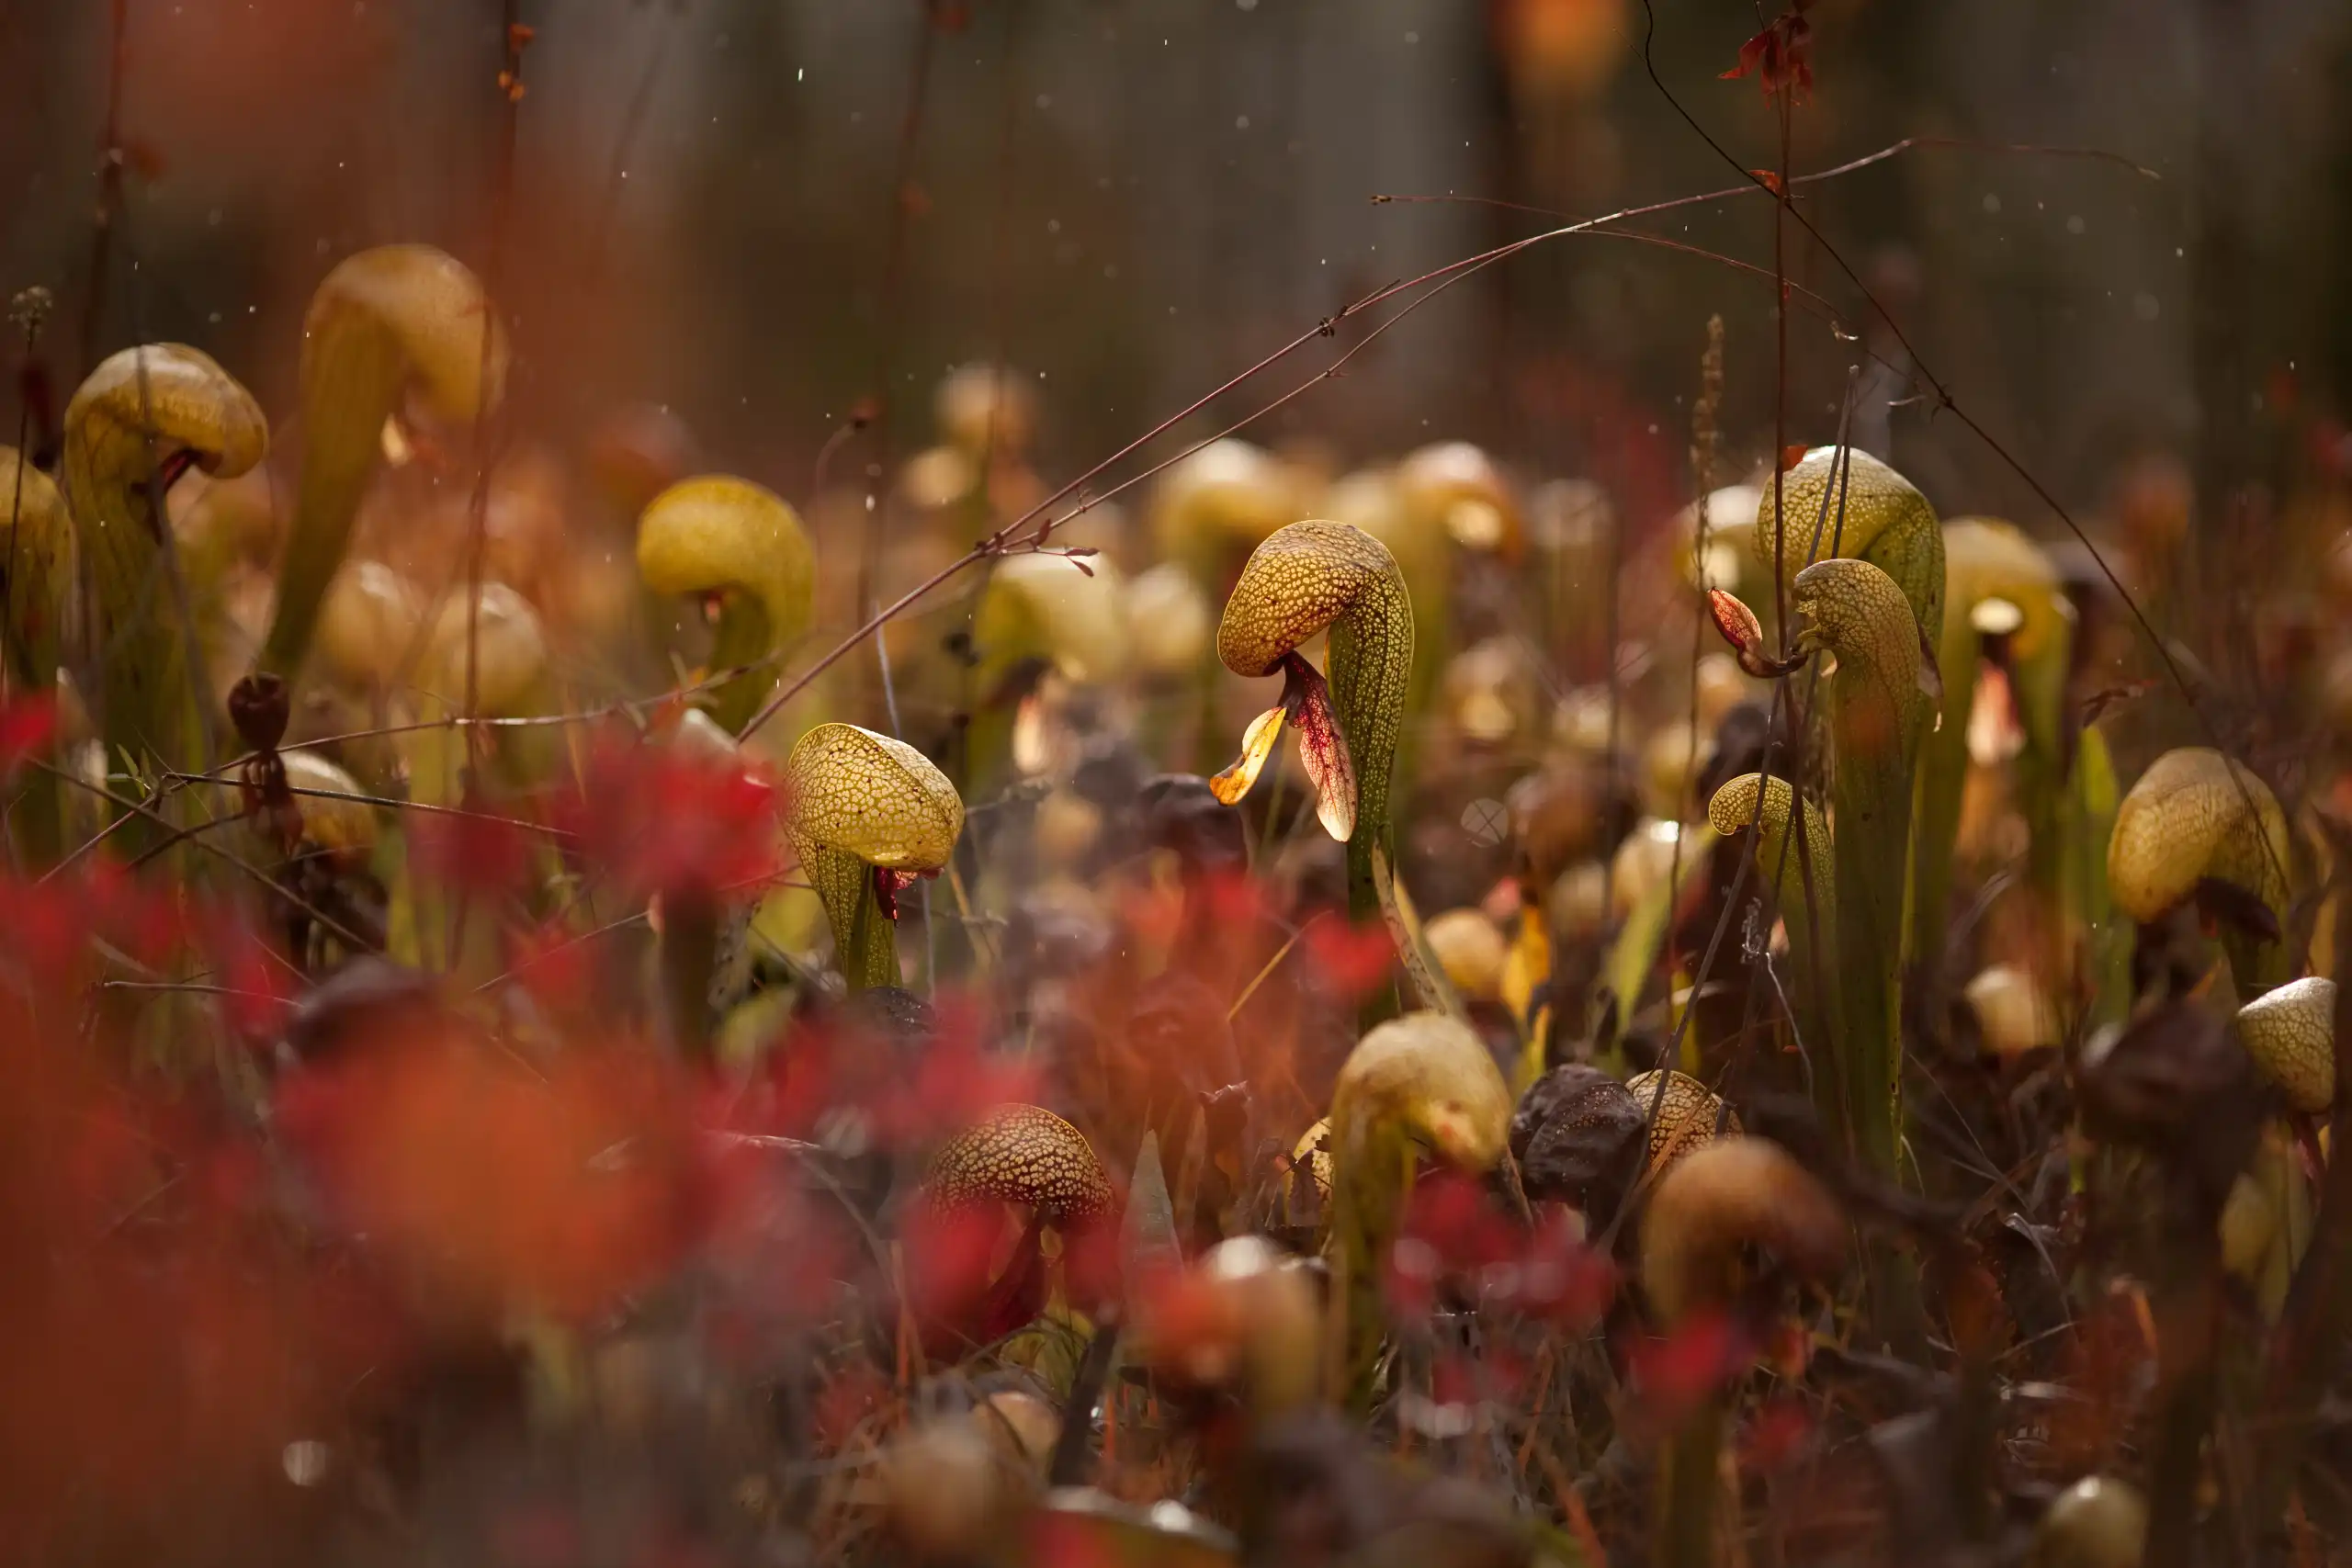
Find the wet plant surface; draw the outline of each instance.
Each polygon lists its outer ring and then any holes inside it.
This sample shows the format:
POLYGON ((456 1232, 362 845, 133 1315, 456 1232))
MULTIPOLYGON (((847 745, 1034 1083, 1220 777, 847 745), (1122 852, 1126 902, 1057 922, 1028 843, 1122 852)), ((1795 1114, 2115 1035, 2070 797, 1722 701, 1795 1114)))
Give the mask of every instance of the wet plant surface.
MULTIPOLYGON (((1060 50, 1134 88, 1132 168, 1226 121, 1323 160, 1315 0, 1242 0, 1214 25, 1133 4, 910 0, 891 17, 746 6, 452 4, 446 18, 115 2, 83 19, 0 19, 84 85, 0 109, 46 136, 89 94, 103 155, 68 224, 26 175, 0 587, 0 1540, 25 1563, 1268 1565, 2322 1564, 2352 1542, 2352 1198, 2341 1043, 2352 797, 2343 775, 2352 512, 2338 321, 2242 287, 2266 210, 2216 179, 2230 139, 2199 109, 2188 209, 2133 147, 1948 135, 1896 45, 1935 29, 1892 1, 1702 19, 1634 0, 1520 0, 1455 15, 1365 0, 1397 126, 1452 135, 1427 90, 1472 61, 1497 192, 1351 192, 1465 243, 1411 264, 1284 207, 1289 241, 1243 243, 1227 207, 1150 219, 1230 258, 1159 318, 1158 262, 1096 232, 1125 195, 1079 198, 1042 76, 1060 50), (1948 231, 1954 169, 2014 192, 2128 188, 2164 243, 2103 243, 2117 275, 2197 249, 2179 418, 2137 412, 2109 373, 2011 375, 1938 312, 2007 276, 1948 231), (395 104, 398 62, 450 68, 471 217, 392 222, 414 193, 293 228, 256 182, 395 104), (775 95, 872 63, 872 28, 894 41, 889 136, 775 95), (1904 170, 1918 239, 1858 262, 1849 190, 1904 170), (1239 283, 1287 276, 1306 241, 1349 270, 1327 310, 1242 308, 1239 283), (1619 129, 1689 143, 1677 187, 1628 186, 1619 129), (550 147, 615 78, 611 166, 550 147), (241 323, 196 317, 232 252, 264 273, 241 323), (788 285, 752 290, 771 220, 797 236, 788 285), (830 203, 864 177, 888 222, 859 239, 830 203), (1602 236, 1649 242, 1589 273, 1545 272, 1602 236), (994 202, 978 224, 954 206, 982 145, 994 202), (789 200, 747 172, 780 148, 798 160, 789 200), (739 143, 687 140, 754 102, 739 143)), ((2352 37, 2255 6, 2249 59, 2352 37)), ((1275 211, 1261 158, 1214 152, 1254 213, 1275 211)))

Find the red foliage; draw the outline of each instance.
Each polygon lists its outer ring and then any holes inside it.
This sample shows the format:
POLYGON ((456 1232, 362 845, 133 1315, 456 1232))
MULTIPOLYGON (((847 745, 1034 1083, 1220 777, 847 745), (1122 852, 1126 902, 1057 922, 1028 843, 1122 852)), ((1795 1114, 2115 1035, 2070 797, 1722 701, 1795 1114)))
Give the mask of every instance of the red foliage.
POLYGON ((1003 1205, 941 1206, 919 1201, 910 1207, 901 1235, 906 1298, 917 1320, 933 1330, 925 1336, 949 1353, 969 1348, 957 1342, 983 1343, 1033 1318, 1044 1303, 1044 1281, 1034 1237, 998 1270, 996 1255, 1013 1222, 1003 1205))
POLYGON ((1124 1278, 1122 1239, 1117 1224, 1104 1219, 1073 1225, 1063 1235, 1063 1261, 1066 1292, 1070 1304, 1080 1311, 1092 1314, 1122 1297, 1124 1278))
POLYGON ((586 1005, 594 989, 591 982, 591 964, 595 955, 594 944, 559 924, 553 923, 515 932, 509 937, 508 961, 510 971, 541 1006, 566 1012, 586 1005))
POLYGON ((1116 1568, 1125 1560, 1110 1542, 1109 1534, 1099 1521, 1079 1515, 1039 1509, 1031 1515, 1027 1523, 1026 1560, 1043 1568, 1116 1568))
POLYGON ((1806 1407, 1794 1397, 1782 1396, 1766 1401, 1748 1420, 1739 1441, 1740 1461, 1744 1468, 1767 1472, 1781 1470, 1800 1456, 1815 1432, 1815 1421, 1806 1407))
POLYGON ((1480 1184, 1457 1174, 1442 1172, 1418 1183, 1392 1256, 1387 1291, 1393 1308, 1403 1314, 1424 1314, 1432 1306, 1438 1282, 1451 1279, 1483 1305, 1524 1314, 1577 1334, 1599 1323, 1617 1291, 1618 1270, 1607 1257, 1582 1242, 1577 1218, 1557 1205, 1549 1205, 1532 1231, 1501 1213, 1480 1184))
MULTIPOLYGON (((9 1281, 0 1303, 0 1537, 27 1560, 73 1553, 94 1498, 114 1514, 164 1521, 193 1508, 219 1509, 290 1440, 312 1431, 353 1378, 398 1352, 382 1320, 340 1275, 315 1268, 258 1209, 269 1189, 257 1149, 228 1139, 219 1117, 159 1102, 112 1079, 70 1011, 11 986, 0 990, 0 1271, 9 1281)), ((62 878, 39 892, 13 886, 0 896, 13 923, 56 927, 90 901, 87 879, 62 878)))
POLYGON ((342 1222, 398 1272, 421 1308, 435 1315, 492 1318, 519 1305, 577 1320, 657 1277, 697 1234, 700 1204, 687 1096, 653 1052, 599 1049, 579 1043, 541 1067, 456 1032, 383 1045, 289 1080, 279 1093, 279 1117, 342 1222))
POLYGON ((0 964, 16 971, 10 977, 40 996, 62 998, 89 983, 97 942, 150 968, 160 968, 181 943, 190 925, 189 914, 174 894, 134 880, 113 863, 94 858, 70 874, 25 884, 0 876, 0 964))
POLYGON ((763 1355, 775 1333, 791 1333, 838 1306, 839 1282, 852 1277, 864 1251, 837 1202, 810 1197, 797 1183, 797 1172, 781 1168, 795 1157, 752 1144, 720 1138, 708 1141, 702 1175, 707 1217, 702 1259, 729 1282, 719 1299, 733 1305, 712 1314, 714 1341, 722 1354, 746 1360, 763 1355))
POLYGON ((521 826, 480 816, 414 814, 406 822, 406 834, 420 875, 450 889, 483 895, 498 895, 520 889, 529 873, 532 835, 521 826))
POLYGON ((1550 1321, 1569 1333, 1587 1333, 1600 1323, 1616 1295, 1621 1272, 1606 1254, 1583 1241, 1581 1220, 1561 1206, 1550 1204, 1514 1265, 1506 1289, 1500 1280, 1490 1286, 1489 1293, 1530 1314, 1550 1321))
POLYGON ((57 729, 57 710, 54 694, 41 693, 0 704, 0 779, 6 779, 24 758, 49 750, 57 729))
POLYGON ((813 1424, 820 1439, 827 1448, 837 1450, 847 1442, 859 1425, 893 1400, 893 1389, 873 1367, 861 1361, 827 1383, 815 1403, 813 1424))
POLYGON ((606 740, 593 750, 576 793, 557 799, 550 818, 575 836, 582 856, 631 892, 682 898, 739 890, 777 874, 782 864, 778 836, 786 800, 763 769, 683 755, 666 748, 606 740))
POLYGON ((1638 1341, 1628 1356, 1632 1382, 1649 1417, 1670 1427, 1752 1364, 1757 1348, 1751 1338, 1728 1314, 1714 1309, 1693 1314, 1661 1338, 1638 1341))
POLYGON ((1209 919, 1218 926, 1237 928, 1251 925, 1268 917, 1272 906, 1262 885, 1254 877, 1239 870, 1214 870, 1200 877, 1196 887, 1209 919))
POLYGON ((991 1051, 981 1043, 977 1012, 966 999, 944 994, 935 998, 937 1029, 917 1055, 841 1013, 795 1026, 770 1049, 750 1083, 723 1089, 711 1109, 713 1122, 738 1133, 809 1139, 825 1135, 829 1128, 853 1127, 864 1145, 885 1149, 922 1149, 969 1125, 993 1106, 1034 1100, 1041 1078, 1035 1064, 991 1051))
POLYGON ((1310 963, 1331 990, 1348 999, 1358 998, 1387 979, 1396 963, 1395 945, 1385 925, 1376 922, 1356 927, 1329 917, 1306 926, 1302 941, 1310 963))
POLYGON ((1812 0, 1794 0, 1791 9, 1777 17, 1742 45, 1736 65, 1720 74, 1726 80, 1755 74, 1768 100, 1774 97, 1784 88, 1791 89, 1792 102, 1803 103, 1810 95, 1814 84, 1811 27, 1803 15, 1812 0))
POLYGON ((861 1100, 871 1118, 874 1135, 888 1146, 924 1145, 973 1123, 982 1112, 996 1106, 1033 1100, 1040 1080, 1035 1064, 988 1050, 981 1045, 976 1020, 965 1008, 943 1008, 942 1029, 909 1073, 903 1064, 871 1057, 864 1063, 861 1100))
POLYGON ((214 968, 227 994, 220 998, 231 1026, 249 1041, 266 1041, 286 1022, 287 1010, 294 1004, 297 975, 256 933, 237 924, 226 925, 207 942, 215 954, 214 968))

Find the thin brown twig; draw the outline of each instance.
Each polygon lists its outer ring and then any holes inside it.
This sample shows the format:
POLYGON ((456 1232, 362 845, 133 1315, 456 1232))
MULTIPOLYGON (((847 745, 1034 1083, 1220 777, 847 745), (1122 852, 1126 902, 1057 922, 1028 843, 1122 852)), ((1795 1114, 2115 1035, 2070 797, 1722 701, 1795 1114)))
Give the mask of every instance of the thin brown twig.
POLYGON ((1207 444, 1202 442, 1056 518, 1049 513, 1104 473, 1197 412, 1318 339, 1334 335, 1340 325, 1378 305, 1418 289, 1426 289, 1335 363, 1306 382, 1227 427, 1220 436, 1243 429, 1335 375, 1340 364, 1411 311, 1468 276, 1549 241, 1599 231, 1634 219, 1745 195, 1747 186, 1636 205, 1515 240, 1442 265, 1410 278, 1393 281, 1348 304, 1161 421, 1071 479, 867 620, 805 672, 775 694, 741 731, 746 739, 819 675, 904 610, 974 564, 1018 548, 1040 546, 1057 526, 1207 444), (1016 534, 1034 525, 1033 535, 1016 540, 1016 534))
MULTIPOLYGON (((412 811, 430 815, 466 819, 563 839, 577 837, 570 829, 552 824, 480 810, 356 792, 288 785, 286 792, 296 796, 348 801, 385 809, 412 811)), ((174 773, 165 773, 166 780, 178 784, 222 783, 217 775, 174 773)))
MULTIPOLYGON (((549 959, 600 938, 650 919, 650 909, 641 909, 576 935, 532 955, 511 968, 481 983, 474 988, 477 995, 509 983, 526 971, 549 959)), ((784 888, 813 889, 813 885, 775 874, 743 879, 714 889, 718 895, 739 893, 754 887, 765 890, 784 888)))
POLYGON ((111 979, 99 981, 101 989, 143 992, 178 993, 232 997, 289 1007, 295 1005, 291 998, 272 993, 193 981, 163 981, 153 982, 111 979))
MULTIPOLYGON (((201 838, 193 837, 185 840, 230 863, 272 894, 337 937, 356 952, 370 951, 371 944, 278 882, 271 874, 246 859, 201 838)), ((163 815, 146 803, 116 794, 42 758, 27 758, 25 763, 167 829, 173 826, 163 815)))
MULTIPOLYGON (((2154 182, 2162 180, 2161 173, 2110 150, 2068 145, 1987 141, 1967 138, 1925 135, 1906 137, 1848 162, 1788 179, 1791 186, 1804 186, 1840 177, 1893 159, 1914 150, 1942 149, 2003 154, 2082 159, 2112 164, 2154 182)), ((1455 204, 1491 207, 1549 218, 1568 218, 1574 215, 1557 209, 1481 196, 1442 193, 1439 194, 1378 194, 1370 198, 1376 204, 1455 204)), ((1761 181, 1716 194, 1732 197, 1770 190, 1761 181)))

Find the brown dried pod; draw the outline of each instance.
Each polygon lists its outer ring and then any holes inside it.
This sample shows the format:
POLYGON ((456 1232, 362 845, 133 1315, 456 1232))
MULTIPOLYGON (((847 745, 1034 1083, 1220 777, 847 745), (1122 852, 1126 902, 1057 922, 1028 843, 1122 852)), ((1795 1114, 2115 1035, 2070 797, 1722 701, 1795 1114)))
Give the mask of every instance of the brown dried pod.
POLYGON ((289 697, 285 681, 278 675, 265 671, 245 675, 232 686, 228 695, 227 705, 233 727, 247 747, 257 752, 273 751, 283 739, 289 720, 289 697))
MULTIPOLYGON (((1654 1122, 1650 1121, 1648 1170, 1654 1179, 1683 1157, 1715 1140, 1719 1122, 1725 1134, 1738 1134, 1742 1128, 1736 1113, 1728 1112, 1720 1100, 1698 1080, 1679 1071, 1669 1071, 1664 1095, 1654 1122)), ((1627 1083, 1626 1089, 1646 1122, 1657 1089, 1658 1073, 1654 1070, 1637 1076, 1627 1083)))
POLYGON ((1605 1222, 1621 1205, 1634 1171, 1633 1150, 1643 1139, 1646 1109, 1619 1079, 1589 1064, 1566 1064, 1546 1072, 1522 1097, 1511 1121, 1510 1142, 1528 1197, 1569 1203, 1596 1222, 1605 1222))

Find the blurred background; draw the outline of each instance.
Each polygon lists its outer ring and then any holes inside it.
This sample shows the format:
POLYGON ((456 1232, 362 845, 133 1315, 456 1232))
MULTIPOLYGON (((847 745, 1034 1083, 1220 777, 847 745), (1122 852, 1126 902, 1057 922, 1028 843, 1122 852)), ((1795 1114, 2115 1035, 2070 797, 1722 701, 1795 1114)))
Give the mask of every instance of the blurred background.
MULTIPOLYGON (((718 461, 804 501, 816 452, 855 409, 880 412, 885 428, 847 455, 876 462, 925 440, 931 387, 951 364, 998 358, 1036 381, 1045 477, 1058 483, 1358 295, 1551 223, 1510 206, 1374 197, 1480 197, 1582 216, 1738 183, 1685 114, 1744 167, 1776 164, 1777 117, 1754 79, 1721 80, 1760 16, 1727 0, 1660 0, 1652 54, 1672 102, 1644 69, 1642 0, 526 0, 512 10, 530 28, 503 254, 490 254, 501 164, 503 8, 492 0, 14 0, 0 8, 0 282, 54 290, 60 323, 43 346, 57 387, 134 336, 183 339, 214 353, 275 409, 289 406, 302 303, 334 260, 373 243, 428 240, 486 271, 519 322, 518 426, 561 444, 633 399, 668 406, 718 461), (88 298, 109 98, 127 166, 102 299, 88 298)), ((2093 0, 2073 6, 1824 0, 1811 7, 1818 86, 1793 120, 1793 167, 1818 170, 1912 137, 2099 149, 2115 159, 1923 147, 1811 190, 1806 214, 1883 299, 1938 380, 2064 502, 2097 511, 2137 457, 2162 450, 2186 465, 2217 513, 2229 483, 2287 481, 2276 404, 2333 410, 2352 369, 2340 280, 2352 206, 2352 103, 2328 87, 2352 61, 2352 8, 2301 0, 2093 0)), ((1726 438, 1744 459, 1770 450, 1774 382, 1770 281, 1702 255, 1588 236, 1544 245, 1451 291, 1260 429, 1266 441, 1315 437, 1341 459, 1461 435, 1528 469, 1598 479, 1639 529, 1687 500, 1687 407, 1710 313, 1729 328, 1726 438)), ((1948 513, 1993 510, 2043 529, 2048 509, 1982 444, 1890 377, 1861 426, 1948 513)), ((1854 345, 1801 315, 1791 331, 1789 440, 1828 440, 1854 345)), ((1754 196, 1649 220, 1646 231, 1770 268, 1770 209, 1754 196)), ((1855 283, 1811 244, 1793 243, 1790 274, 1861 325, 1855 283)), ((1204 410, 1204 432, 1295 384, 1316 365, 1299 361, 1204 410)))
MULTIPOLYGON (((0 297, 50 297, 7 344, 17 444, 50 459, 65 396, 125 344, 176 339, 211 354, 270 411, 274 453, 254 479, 175 492, 184 542, 258 494, 271 514, 240 547, 266 558, 296 466, 304 309, 330 267, 369 246, 422 241, 470 266, 513 327, 514 367, 482 485, 464 432, 388 436, 358 545, 447 600, 479 519, 487 570, 546 619, 566 705, 671 691, 712 639, 704 601, 644 590, 629 546, 639 506, 667 479, 710 468, 757 479, 804 511, 817 542, 818 632, 792 656, 795 679, 886 599, 1152 430, 1172 427, 1089 484, 1096 495, 1283 400, 1246 434, 1278 455, 1274 506, 1207 528, 1196 560, 1146 536, 1168 493, 1142 487, 1080 517, 1057 542, 1102 547, 1132 574, 1102 644, 1171 643, 1117 771, 1022 742, 1044 675, 987 665, 979 570, 891 627, 896 688, 862 647, 758 739, 773 757, 820 716, 888 725, 963 778, 989 874, 908 920, 926 987, 1004 937, 1003 1033, 1047 1062, 1092 1064, 1095 1039, 1198 1039, 1189 1012, 1150 1034, 1107 947, 1184 896, 1117 901, 1145 767, 1217 767, 1276 684, 1204 673, 1209 618, 1253 538, 1396 460, 1435 446, 1510 505, 1444 506, 1434 557, 1412 563, 1417 610, 1451 615, 1415 676, 1398 866, 1427 909, 1484 937, 1498 990, 1505 919, 1528 930, 1503 814, 1570 822, 1532 887, 1581 890, 1555 981, 1584 988, 1645 874, 1664 927, 1704 748, 1688 552, 1702 355, 1723 322, 1720 485, 1764 473, 1781 447, 1832 442, 1850 387, 1854 443, 1894 462, 1949 518, 1991 513, 2062 547, 2061 509, 2098 541, 2169 647, 2164 669, 2102 589, 2056 700, 2075 715, 2173 675, 2233 701, 2127 705, 2110 728, 2127 774, 2164 745, 2216 739, 2256 763, 2294 809, 2340 782, 2352 716, 2352 314, 2342 300, 2352 209, 2352 5, 2300 0, 1811 0, 1811 88, 1790 112, 1736 67, 1775 8, 1724 0, 0 0, 0 297), (1314 330, 1355 299, 1566 222, 1713 193, 1622 225, 1532 245, 1412 310, 1314 330), (944 378, 998 365, 1028 396, 981 399, 983 436, 941 428, 944 378), (1815 179, 1783 233, 1747 170, 1815 179), (1213 391, 1302 333, 1301 350, 1231 391, 1213 391), (1531 551, 1497 548, 1523 496, 1531 551), (1023 795, 978 778, 987 763, 1042 784, 1023 795), (1783 365, 1773 274, 1791 280, 1783 365)), ((24 1334, 0 1292, 0 1346, 47 1378, 0 1444, 0 1501, 98 1510, 52 1477, 119 1449, 158 1540, 222 1455, 311 1488, 323 1448, 211 1414, 281 1362, 322 1381, 285 1405, 356 1404, 323 1372, 366 1362, 368 1280, 322 1297, 291 1268, 285 1320, 361 1348, 317 1357, 227 1269, 209 1316, 145 1287, 39 1297, 24 1334)), ((1339 936, 1259 990, 1305 928, 1220 914, 1209 1018, 1243 1016, 1289 1152, 1353 1037, 1340 975, 1374 984, 1389 939, 1339 936)), ((545 1182, 495 1205, 505 1103, 459 1076, 414 1095, 480 1121, 417 1116, 388 1134, 431 1180, 418 1232, 483 1211, 479 1257, 575 1284, 555 1213, 589 1158, 550 1136, 545 1182)), ((1264 882, 1303 910, 1345 893, 1340 856, 1280 794, 1280 763, 1247 820, 1208 806, 1217 845, 1300 848, 1264 882)), ((389 675, 359 713, 299 711, 293 737, 347 736, 356 774, 408 788, 395 749, 389 675)), ((691 1225, 633 1210, 600 1217, 628 1279, 667 1269, 691 1225)), ((682 1131, 688 1111, 593 1065, 576 1087, 584 1141, 609 1106, 682 1131)), ((785 1275, 831 1288, 797 1213, 757 1213, 785 1275)), ((772 945, 797 958, 831 940, 812 896, 772 945)), ((227 578, 255 637, 274 587, 252 560, 227 578)), ((49 1191, 37 1144, 0 1138, 21 1192, 49 1191)), ((2040 948, 2031 908, 1980 956, 2040 948)), ((214 1554, 248 1562, 227 1491, 214 1554)), ((740 1472, 662 1448, 698 1487, 740 1472)), ((974 1050, 941 1067, 1002 1099, 974 1050)), ((2097 578, 2078 549, 2054 563, 2071 592, 2097 578)), ((62 1257, 45 1216, 15 1257, 62 1257)), ((1081 739, 1102 719, 1085 699, 1054 720, 1081 739)), ((2006 865, 2022 852, 1988 830, 1973 859, 2006 865)), ((1991 734, 1984 776, 2022 742, 1991 734)), ((555 765, 514 742, 518 775, 555 765)), ((616 992, 643 974, 597 959, 616 992)), ((192 1256, 243 1258, 199 1233, 192 1256)))

